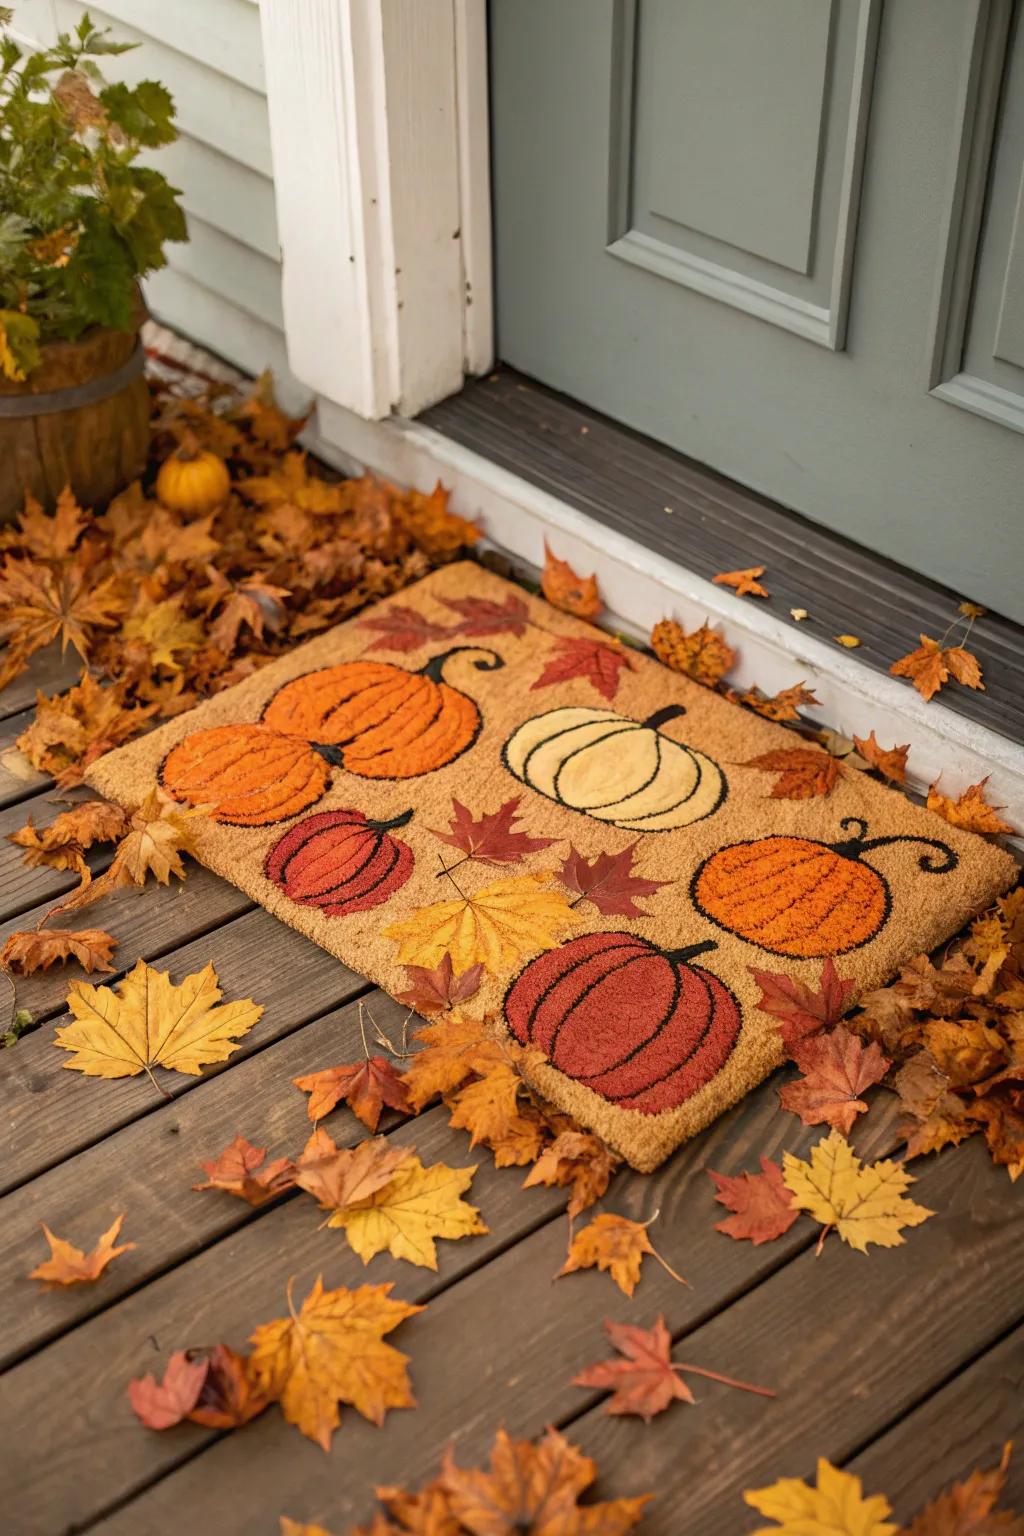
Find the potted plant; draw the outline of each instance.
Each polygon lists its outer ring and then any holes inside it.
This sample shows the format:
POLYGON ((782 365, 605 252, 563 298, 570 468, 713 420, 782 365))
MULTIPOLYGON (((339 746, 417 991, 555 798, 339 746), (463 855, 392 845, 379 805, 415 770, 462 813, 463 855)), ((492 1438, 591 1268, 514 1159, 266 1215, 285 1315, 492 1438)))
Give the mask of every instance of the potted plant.
POLYGON ((22 504, 27 491, 48 506, 67 482, 84 505, 104 502, 144 468, 149 438, 149 412, 139 331, 144 313, 137 279, 165 263, 164 244, 188 238, 177 192, 158 171, 139 163, 140 153, 174 140, 173 102, 162 84, 105 83, 95 59, 133 46, 114 42, 84 14, 74 33, 61 33, 54 47, 30 53, 20 49, 9 32, 13 12, 0 6, 0 518, 9 518, 22 504))

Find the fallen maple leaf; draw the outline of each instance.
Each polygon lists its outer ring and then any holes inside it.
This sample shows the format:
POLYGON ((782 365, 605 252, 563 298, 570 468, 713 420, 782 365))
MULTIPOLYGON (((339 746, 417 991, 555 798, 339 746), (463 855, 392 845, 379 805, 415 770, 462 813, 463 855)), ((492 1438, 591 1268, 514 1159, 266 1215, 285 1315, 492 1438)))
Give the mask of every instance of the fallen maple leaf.
POLYGON ((476 1167, 455 1169, 441 1163, 425 1167, 410 1150, 387 1183, 363 1199, 349 1201, 333 1211, 326 1225, 345 1229, 351 1247, 367 1264, 376 1254, 386 1251, 394 1257, 433 1270, 437 1269, 435 1238, 455 1239, 488 1231, 477 1210, 461 1198, 471 1183, 476 1167))
POLYGON ((707 687, 715 687, 736 662, 736 653, 721 636, 706 623, 688 635, 680 624, 670 619, 658 621, 651 633, 651 647, 656 657, 665 665, 707 687))
POLYGON ((519 1117, 519 1094, 523 1087, 523 1079, 510 1060, 500 1059, 488 1066, 478 1060, 475 1069, 483 1073, 479 1078, 458 1089, 448 1100, 451 1112, 449 1123, 455 1128, 469 1130, 473 1147, 482 1141, 491 1144, 505 1140, 512 1132, 519 1117))
POLYGON ((405 1069, 404 1079, 412 1107, 418 1112, 432 1097, 449 1093, 458 1088, 479 1069, 486 1070, 504 1060, 498 1045, 488 1038, 482 1021, 454 1015, 420 1029, 415 1036, 422 1048, 412 1055, 405 1069))
POLYGON ((429 619, 419 610, 403 604, 391 603, 379 613, 358 621, 357 627, 373 631, 377 637, 368 645, 367 650, 388 650, 401 653, 413 652, 424 645, 450 636, 457 631, 448 626, 443 626, 429 619))
POLYGON ((410 1154, 408 1149, 393 1146, 383 1137, 366 1140, 351 1148, 338 1148, 324 1128, 317 1128, 293 1168, 294 1183, 317 1199, 323 1209, 334 1210, 365 1199, 390 1182, 410 1154))
POLYGON ((257 1390, 280 1403, 285 1418, 327 1451, 339 1422, 338 1401, 350 1403, 362 1416, 380 1427, 388 1409, 415 1406, 406 1368, 409 1358, 383 1341, 384 1335, 424 1308, 390 1298, 391 1284, 325 1290, 319 1276, 297 1313, 292 1302, 291 1281, 288 1288, 289 1317, 259 1326, 252 1336, 251 1374, 257 1390))
POLYGON ((588 900, 603 916, 620 915, 630 917, 646 916, 646 910, 636 905, 636 898, 654 894, 659 888, 674 882, 648 879, 631 873, 639 838, 617 853, 600 853, 591 862, 572 845, 559 871, 559 880, 571 891, 578 893, 572 907, 588 900))
POLYGON ((888 780, 901 784, 905 782, 907 759, 910 748, 909 743, 887 749, 881 748, 873 729, 868 738, 852 737, 856 749, 869 765, 879 771, 888 780))
POLYGON ((758 1009, 774 1018, 785 1049, 789 1051, 798 1041, 834 1025, 852 1004, 856 983, 852 978, 840 977, 830 956, 824 963, 818 989, 814 990, 797 978, 785 973, 775 973, 753 967, 747 967, 763 993, 756 1005, 758 1009))
POLYGON ((84 880, 78 889, 54 907, 50 915, 78 910, 115 891, 131 885, 142 885, 150 873, 162 884, 169 884, 172 875, 183 881, 187 873, 180 854, 195 852, 189 820, 205 814, 205 807, 183 808, 158 787, 152 790, 146 799, 132 815, 127 833, 118 844, 109 868, 94 881, 84 880))
POLYGON ((371 1133, 376 1131, 384 1105, 404 1114, 409 1113, 411 1108, 406 1087, 402 1077, 385 1057, 377 1055, 355 1063, 342 1065, 293 1079, 294 1085, 310 1095, 307 1109, 310 1120, 319 1121, 340 1102, 345 1101, 371 1133))
POLYGON ((841 764, 827 753, 813 748, 774 749, 747 761, 739 766, 758 769, 780 775, 770 790, 770 797, 797 800, 828 796, 842 774, 841 764))
POLYGON ((521 639, 531 621, 526 603, 512 592, 501 602, 491 599, 474 597, 452 598, 442 598, 445 605, 459 615, 460 621, 455 632, 466 637, 484 638, 507 633, 521 639))
POLYGON ((635 671, 635 664, 628 651, 620 645, 577 637, 558 637, 553 642, 556 652, 546 663, 541 674, 530 687, 534 691, 580 678, 588 681, 605 700, 610 702, 614 699, 623 670, 635 671))
POLYGON ((436 967, 430 968, 415 966, 405 966, 410 984, 405 991, 395 994, 396 1001, 423 1014, 449 1011, 470 1000, 479 991, 485 968, 479 963, 456 975, 450 955, 446 953, 436 967))
POLYGON ((192 1360, 188 1351, 178 1350, 170 1356, 161 1382, 157 1381, 152 1372, 130 1381, 127 1390, 130 1403, 139 1420, 148 1428, 159 1430, 170 1428, 183 1421, 197 1404, 209 1368, 208 1359, 204 1356, 192 1360))
POLYGON ((874 1041, 864 1045, 860 1038, 839 1025, 829 1033, 807 1037, 790 1047, 790 1056, 804 1076, 796 1081, 784 1084, 780 1090, 780 1102, 783 1108, 797 1114, 804 1125, 828 1124, 848 1136, 858 1114, 866 1111, 868 1106, 860 1096, 867 1088, 881 1081, 891 1064, 874 1041))
POLYGON ((550 846, 559 839, 532 836, 512 825, 521 815, 518 809, 522 796, 515 796, 502 804, 497 811, 477 817, 464 805, 452 797, 453 814, 448 831, 426 829, 441 841, 460 850, 465 857, 449 867, 449 871, 470 859, 489 864, 516 863, 529 854, 550 846))
POLYGON ((165 667, 173 671, 181 671, 184 659, 201 648, 205 638, 204 626, 197 620, 187 617, 183 611, 183 598, 179 596, 153 604, 145 594, 140 594, 136 611, 124 620, 121 637, 128 648, 143 650, 149 670, 165 667))
POLYGON ((783 1182, 782 1171, 776 1163, 761 1155, 761 1174, 743 1173, 737 1176, 729 1176, 706 1169, 716 1186, 716 1199, 734 1214, 715 1224, 715 1229, 736 1240, 748 1239, 755 1245, 774 1240, 789 1230, 799 1216, 790 1191, 783 1182))
POLYGON ((769 594, 757 579, 764 574, 766 568, 762 565, 740 570, 718 573, 712 577, 714 584, 726 586, 735 590, 738 595, 751 595, 768 598, 769 594))
POLYGON ((97 1280, 112 1260, 119 1255, 136 1247, 134 1243, 116 1244, 125 1217, 123 1212, 100 1237, 95 1247, 87 1254, 64 1239, 55 1236, 44 1223, 42 1227, 51 1251, 51 1256, 30 1272, 29 1278, 64 1286, 97 1280))
POLYGON ((804 706, 821 704, 814 693, 801 682, 768 697, 755 688, 742 693, 739 697, 740 701, 763 717, 776 722, 800 721, 799 709, 804 706))
POLYGON ((596 578, 593 574, 585 578, 578 576, 568 563, 555 556, 545 540, 545 560, 541 575, 541 587, 545 598, 553 606, 581 619, 593 619, 601 612, 604 605, 599 592, 596 578))
POLYGON ((460 972, 479 962, 494 975, 506 974, 513 965, 543 949, 553 948, 559 934, 576 921, 564 892, 541 888, 552 878, 549 871, 511 877, 493 883, 469 895, 415 909, 413 915, 382 930, 384 936, 399 942, 398 964, 428 967, 436 966, 447 952, 460 972))
MULTIPOLYGON (((439 1482, 448 1499, 457 1530, 461 1527, 477 1536, 512 1536, 516 1531, 541 1536, 623 1536, 637 1525, 650 1496, 633 1497, 580 1506, 579 1499, 598 1474, 596 1464, 552 1428, 537 1444, 514 1440, 499 1428, 491 1454, 489 1471, 459 1468, 449 1447, 439 1482)), ((437 1536, 450 1536, 441 1525, 437 1536)))
POLYGON ((743 1497, 747 1504, 777 1524, 759 1529, 753 1536, 821 1536, 899 1536, 898 1527, 887 1520, 892 1508, 882 1494, 864 1498, 860 1479, 853 1474, 834 1468, 825 1458, 818 1458, 817 1483, 813 1488, 800 1478, 782 1478, 766 1488, 744 1491, 743 1497))
POLYGON ((571 1187, 572 1191, 567 1213, 570 1221, 602 1197, 607 1190, 611 1176, 618 1164, 618 1159, 597 1136, 584 1131, 568 1130, 559 1133, 543 1151, 525 1180, 523 1187, 548 1186, 571 1187))
POLYGON ((18 531, 5 530, 4 538, 21 546, 37 559, 60 561, 70 554, 87 525, 87 517, 67 485, 59 493, 53 515, 46 513, 41 504, 26 491, 24 508, 18 515, 18 531))
POLYGON ((981 668, 975 657, 961 646, 946 647, 922 633, 919 648, 896 661, 890 668, 891 675, 908 678, 925 700, 930 700, 950 677, 972 689, 984 691, 981 668))
POLYGON ((37 693, 35 716, 30 726, 17 737, 15 746, 38 771, 55 775, 59 788, 69 788, 82 782, 84 772, 95 759, 136 734, 154 713, 152 706, 129 707, 126 703, 129 682, 123 679, 110 686, 100 685, 86 670, 77 684, 65 693, 49 697, 37 693))
POLYGON ((224 1191, 244 1200, 254 1207, 261 1206, 295 1184, 294 1167, 289 1157, 282 1157, 265 1164, 266 1148, 256 1147, 240 1134, 236 1134, 232 1142, 212 1160, 199 1163, 207 1177, 206 1181, 191 1187, 196 1191, 215 1189, 224 1191))
POLYGON ((787 1152, 783 1158, 783 1180, 793 1195, 795 1204, 823 1225, 819 1248, 828 1230, 834 1228, 841 1239, 861 1253, 871 1244, 889 1248, 903 1243, 902 1228, 920 1224, 934 1213, 906 1198, 906 1188, 915 1181, 902 1165, 889 1160, 864 1165, 843 1137, 834 1130, 813 1148, 808 1163, 787 1152))
POLYGON ((955 800, 940 793, 935 783, 928 788, 927 808, 939 815, 952 825, 971 832, 996 835, 1000 834, 1015 835, 1016 829, 998 815, 998 808, 992 806, 986 799, 985 787, 989 780, 987 776, 979 782, 970 786, 955 800))
POLYGON ((211 963, 178 985, 172 984, 167 973, 154 969, 141 960, 114 988, 73 982, 67 1004, 75 1022, 56 1029, 54 1044, 74 1055, 64 1066, 88 1075, 114 1079, 146 1072, 152 1079, 155 1066, 198 1076, 205 1064, 225 1060, 238 1047, 238 1038, 256 1025, 264 1010, 250 999, 221 1005, 222 992, 211 963))
POLYGON ((85 870, 83 852, 98 842, 117 841, 125 832, 128 822, 127 815, 121 807, 99 800, 86 802, 58 815, 51 824, 43 828, 34 827, 30 816, 25 826, 10 834, 8 840, 23 849, 22 862, 29 868, 47 866, 59 870, 85 870))
POLYGON ((605 1321, 603 1326, 613 1347, 624 1357, 601 1362, 580 1372, 571 1379, 573 1385, 609 1391, 612 1395, 603 1407, 609 1415, 634 1414, 648 1422, 678 1399, 691 1404, 696 1401, 688 1384, 681 1379, 681 1373, 688 1372, 762 1396, 775 1397, 774 1391, 745 1383, 701 1367, 671 1361, 672 1339, 660 1315, 651 1329, 646 1329, 633 1325, 605 1321))
POLYGON ((1021 1536, 1024 1531, 1024 1518, 996 1509, 1004 1488, 1012 1445, 1007 1441, 1000 1461, 995 1467, 984 1470, 978 1469, 927 1504, 907 1529, 903 1536, 1001 1536, 1021 1536))
POLYGON ((249 1357, 238 1353, 222 1343, 205 1352, 207 1369, 198 1397, 186 1416, 191 1421, 210 1428, 227 1429, 240 1427, 264 1411, 270 1400, 255 1390, 249 1357))
POLYGON ((647 1255, 652 1255, 674 1279, 683 1284, 689 1283, 672 1269, 650 1243, 647 1230, 649 1223, 641 1223, 616 1214, 600 1213, 572 1238, 565 1263, 558 1274, 562 1276, 582 1269, 595 1267, 610 1274, 613 1280, 627 1296, 632 1296, 640 1277, 642 1260, 647 1255))
POLYGON ((65 565, 57 569, 8 555, 0 569, 0 636, 9 642, 0 671, 0 689, 23 671, 29 658, 38 650, 60 639, 62 654, 70 644, 86 662, 90 657, 94 629, 114 626, 124 606, 117 579, 109 577, 90 584, 87 571, 80 564, 65 565))
POLYGON ((16 931, 8 936, 0 953, 0 968, 24 975, 47 969, 53 964, 73 959, 88 973, 109 972, 114 969, 109 963, 118 941, 110 934, 98 929, 76 930, 53 930, 43 929, 16 931))

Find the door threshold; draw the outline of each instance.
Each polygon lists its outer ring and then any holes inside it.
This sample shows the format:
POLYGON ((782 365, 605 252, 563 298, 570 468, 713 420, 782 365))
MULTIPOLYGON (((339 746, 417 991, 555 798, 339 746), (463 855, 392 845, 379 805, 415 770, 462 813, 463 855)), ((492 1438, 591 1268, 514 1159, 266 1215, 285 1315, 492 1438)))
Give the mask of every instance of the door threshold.
MULTIPOLYGON (((935 782, 952 797, 987 776, 987 797, 1021 833, 1014 844, 1024 851, 1024 747, 1002 730, 936 698, 926 702, 909 683, 891 677, 886 669, 778 614, 763 600, 737 597, 687 561, 652 547, 614 525, 607 508, 622 491, 610 479, 600 497, 592 480, 585 493, 573 492, 571 455, 562 466, 564 484, 553 469, 552 443, 537 444, 535 472, 530 472, 528 443, 518 444, 522 473, 512 470, 495 454, 461 442, 445 418, 455 401, 431 409, 426 418, 368 421, 321 398, 315 431, 303 439, 313 452, 344 472, 370 471, 428 492, 440 478, 451 492, 453 509, 482 526, 486 543, 534 574, 543 564, 545 543, 583 575, 595 572, 606 604, 605 626, 644 643, 659 618, 675 618, 687 631, 709 621, 738 653, 728 681, 740 690, 756 686, 769 695, 802 681, 820 700, 814 718, 847 736, 875 734, 884 747, 909 741, 907 786, 922 794, 935 782)), ((890 580, 890 606, 903 617, 900 638, 890 660, 917 647, 920 613, 890 580)), ((783 553, 767 559, 750 556, 751 544, 737 528, 730 568, 765 563, 767 585, 782 575, 783 553)), ((1024 712, 1024 692, 1002 684, 994 716, 1009 730, 1018 709, 1024 712)), ((955 612, 956 600, 926 582, 921 585, 949 605, 941 628, 933 618, 928 632, 937 638, 955 612)), ((832 568, 851 545, 814 527, 814 540, 832 542, 832 568)), ((823 596, 807 586, 799 606, 822 613, 823 596)), ((692 479, 695 468, 717 487, 730 484, 675 455, 692 479)), ((1018 662, 1024 682, 1024 630, 1018 662)), ((758 500, 737 487, 736 494, 752 505, 758 500)), ((1002 654, 989 663, 1002 671, 1007 662, 1002 654)), ((587 423, 593 414, 571 402, 587 423)), ((636 444, 637 434, 614 428, 636 444)))

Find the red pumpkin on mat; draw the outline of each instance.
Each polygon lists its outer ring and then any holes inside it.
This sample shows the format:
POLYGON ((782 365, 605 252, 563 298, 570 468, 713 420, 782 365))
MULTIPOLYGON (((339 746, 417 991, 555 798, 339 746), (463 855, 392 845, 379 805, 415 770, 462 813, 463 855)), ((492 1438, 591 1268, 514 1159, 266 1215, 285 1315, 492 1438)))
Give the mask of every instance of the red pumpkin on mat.
POLYGON ((723 1068, 740 1033, 741 1015, 736 998, 715 975, 689 962, 697 955, 717 947, 712 940, 668 953, 636 934, 612 931, 582 935, 530 961, 508 989, 504 1006, 506 1024, 519 1042, 540 1048, 554 1067, 622 1108, 657 1113, 676 1108, 705 1085, 723 1068))
POLYGON ((174 798, 195 806, 210 806, 213 820, 231 825, 260 826, 290 818, 318 801, 328 786, 331 764, 338 761, 336 751, 277 733, 255 723, 237 723, 195 731, 170 750, 159 771, 159 782, 174 798))
POLYGON ((393 829, 406 825, 413 813, 409 810, 389 821, 371 821, 355 808, 320 813, 298 822, 285 833, 269 852, 264 872, 294 903, 317 908, 328 916, 342 916, 381 905, 408 880, 415 861, 410 846, 389 834, 393 829))
POLYGON ((459 645, 433 658, 421 670, 412 672, 394 663, 362 659, 307 673, 284 685, 267 704, 262 717, 265 726, 308 741, 331 744, 341 749, 341 761, 347 771, 365 778, 402 779, 421 775, 446 766, 473 744, 482 722, 476 703, 469 696, 442 680, 446 664, 458 653, 475 651, 474 669, 492 671, 504 665, 501 658, 486 648, 459 645))
POLYGON ((772 836, 728 845, 716 851, 695 871, 690 896, 701 913, 725 930, 773 954, 809 959, 843 955, 867 943, 882 930, 891 909, 891 889, 882 874, 862 861, 866 853, 899 843, 925 847, 916 862, 923 872, 940 875, 956 868, 958 855, 943 841, 901 834, 867 838, 868 824, 860 817, 846 817, 839 825, 844 832, 856 829, 854 835, 831 844, 798 836, 772 836))

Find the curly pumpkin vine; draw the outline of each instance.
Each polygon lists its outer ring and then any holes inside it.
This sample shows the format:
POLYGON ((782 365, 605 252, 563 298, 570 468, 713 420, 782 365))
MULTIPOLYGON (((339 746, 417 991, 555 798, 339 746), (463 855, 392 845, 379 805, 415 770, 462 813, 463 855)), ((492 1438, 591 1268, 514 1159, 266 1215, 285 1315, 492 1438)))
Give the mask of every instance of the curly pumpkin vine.
POLYGON ((448 765, 474 744, 482 725, 479 709, 470 697, 442 679, 449 659, 462 652, 477 653, 474 669, 493 672, 505 664, 500 656, 485 647, 457 646, 431 659, 416 672, 393 663, 359 660, 307 673, 285 684, 266 704, 261 721, 220 726, 194 732, 171 750, 160 767, 160 783, 171 795, 192 805, 210 805, 212 819, 232 825, 261 826, 287 819, 314 805, 328 788, 331 767, 340 767, 362 778, 400 780, 425 774, 448 765))
POLYGON ((697 956, 718 947, 713 939, 668 952, 638 935, 622 931, 602 931, 579 936, 532 959, 509 986, 504 1002, 504 1018, 515 1039, 542 1050, 553 1066, 621 1108, 655 1114, 678 1107, 714 1078, 725 1064, 741 1031, 741 1011, 735 996, 716 975, 692 963, 697 956))
POLYGON ((562 805, 618 827, 641 832, 671 830, 687 826, 716 812, 727 795, 727 782, 719 765, 698 751, 663 734, 661 727, 687 713, 682 705, 668 705, 640 722, 609 709, 580 706, 557 708, 527 720, 509 738, 502 753, 506 766, 520 782, 562 805))
POLYGON ((848 816, 839 823, 842 831, 853 834, 832 844, 800 836, 778 835, 732 844, 717 850, 698 867, 691 884, 691 896, 698 911, 721 928, 773 954, 808 960, 845 954, 868 943, 880 933, 891 911, 891 892, 886 878, 863 858, 872 851, 899 844, 925 846, 916 863, 923 872, 936 875, 951 872, 959 863, 956 852, 941 840, 901 833, 868 838, 868 824, 862 817, 848 816))
POLYGON ((353 808, 319 813, 296 822, 273 846, 265 859, 266 876, 295 903, 320 910, 325 916, 338 917, 380 906, 409 879, 415 862, 410 846, 389 834, 410 822, 414 812, 410 809, 389 820, 375 821, 353 808))

